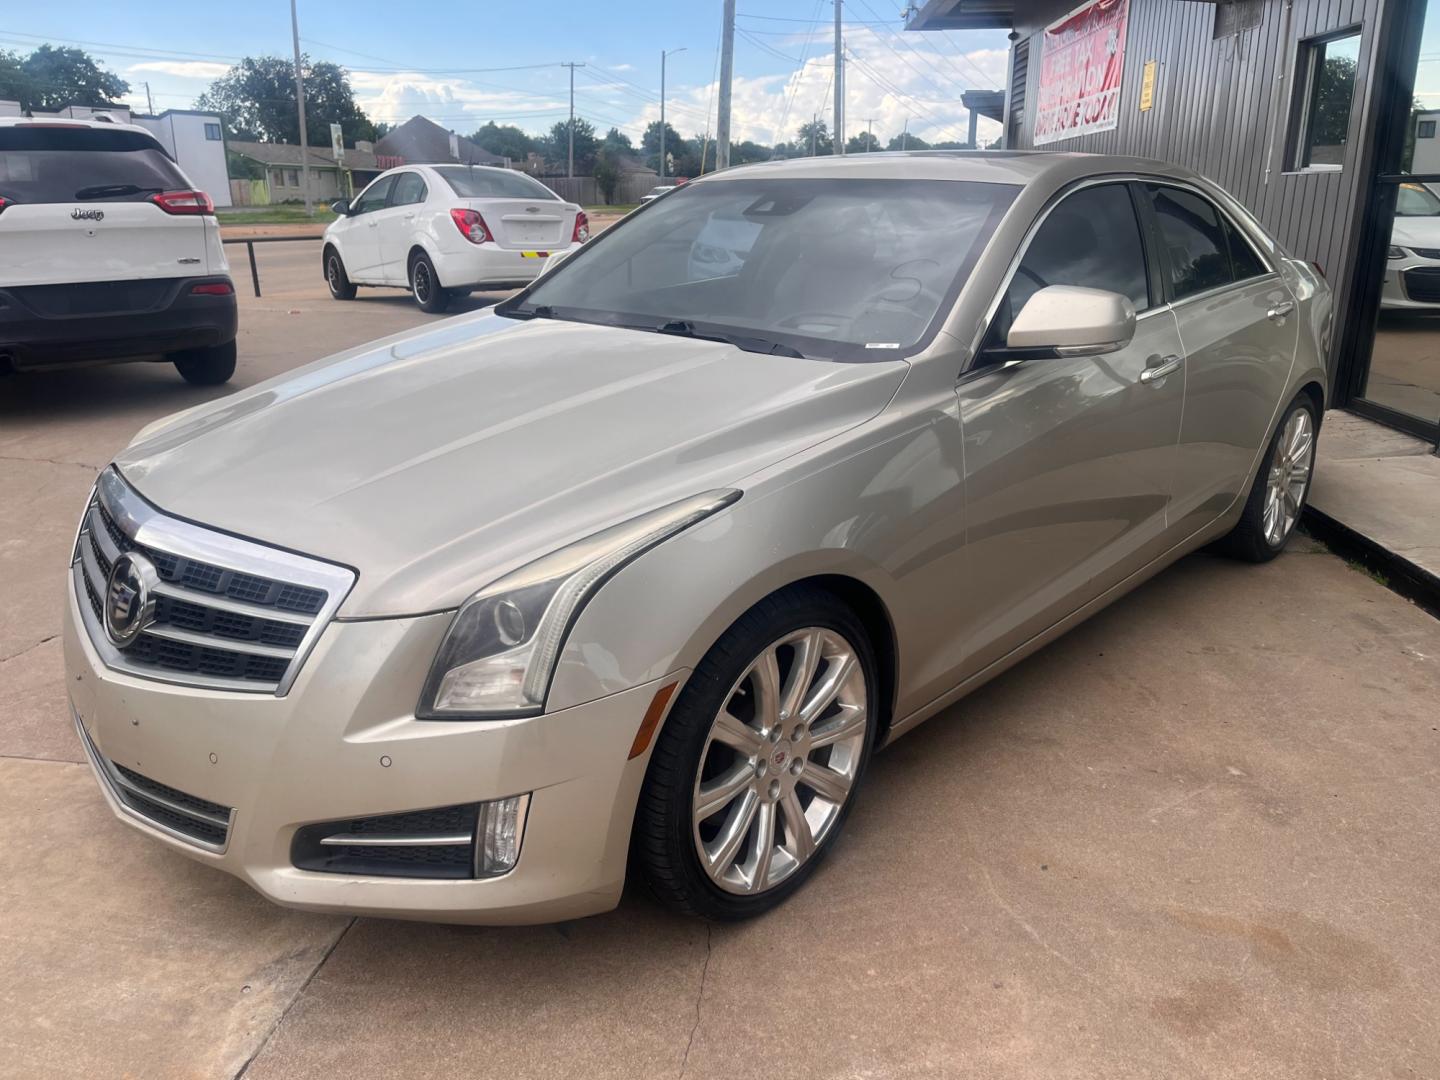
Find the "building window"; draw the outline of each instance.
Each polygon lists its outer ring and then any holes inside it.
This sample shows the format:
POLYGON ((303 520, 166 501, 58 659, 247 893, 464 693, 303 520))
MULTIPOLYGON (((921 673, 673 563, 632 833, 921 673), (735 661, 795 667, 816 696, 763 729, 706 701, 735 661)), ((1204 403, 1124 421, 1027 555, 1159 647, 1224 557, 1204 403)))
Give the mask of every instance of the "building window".
POLYGON ((300 183, 299 175, 299 171, 291 169, 286 171, 286 180, 287 186, 298 187, 300 183))
POLYGON ((1259 26, 1263 20, 1263 0, 1221 0, 1216 5, 1213 38, 1217 39, 1241 33, 1259 26))
POLYGON ((222 133, 220 123, 204 123, 205 137, 207 141, 222 141, 222 133))
POLYGON ((1417 138, 1424 139, 1431 139, 1435 137, 1436 129, 1436 121, 1432 120, 1418 121, 1417 130, 1417 138))
POLYGON ((1292 169, 1334 169, 1343 165, 1348 137, 1360 50, 1360 33, 1358 29, 1300 42, 1296 69, 1296 90, 1292 123, 1290 165, 1292 169))

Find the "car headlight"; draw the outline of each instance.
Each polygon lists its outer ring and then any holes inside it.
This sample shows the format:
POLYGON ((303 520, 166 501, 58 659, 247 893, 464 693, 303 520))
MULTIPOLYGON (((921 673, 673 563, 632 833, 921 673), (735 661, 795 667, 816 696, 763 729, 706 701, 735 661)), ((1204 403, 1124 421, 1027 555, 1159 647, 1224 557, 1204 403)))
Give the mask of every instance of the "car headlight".
POLYGON ((616 571, 652 547, 735 502, 742 494, 737 490, 727 489, 706 492, 656 509, 536 560, 473 594, 458 611, 438 651, 416 711, 419 718, 437 720, 496 719, 540 714, 564 639, 584 603, 616 571))
POLYGON ((1397 246, 1390 246, 1387 254, 1389 260, 1396 260, 1406 258, 1408 253, 1403 247, 1397 246))

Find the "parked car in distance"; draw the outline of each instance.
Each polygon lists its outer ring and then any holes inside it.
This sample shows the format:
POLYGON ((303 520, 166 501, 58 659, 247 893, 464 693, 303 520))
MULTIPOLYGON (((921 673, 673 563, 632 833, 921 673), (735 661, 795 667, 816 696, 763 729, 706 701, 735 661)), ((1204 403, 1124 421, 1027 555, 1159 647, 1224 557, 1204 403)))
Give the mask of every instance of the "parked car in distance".
POLYGON ((1397 186, 1397 200, 1381 300, 1381 309, 1390 311, 1440 312, 1440 197, 1423 183, 1404 183, 1397 186))
POLYGON ((499 167, 455 165, 414 165, 390 170, 374 180, 353 200, 340 200, 331 205, 339 217, 325 229, 322 262, 331 295, 338 300, 353 300, 360 284, 409 288, 422 311, 443 312, 454 297, 478 289, 505 289, 523 286, 538 276, 548 257, 584 243, 590 236, 587 216, 579 206, 561 200, 554 192, 525 174, 499 167))
POLYGON ((640 198, 641 205, 651 202, 664 195, 677 189, 678 185, 657 185, 640 198))
MULTIPOLYGON (((758 915, 799 889, 840 835, 873 753, 1187 553, 1209 544, 1256 563, 1283 550, 1306 499, 1326 393, 1330 292, 1310 266, 1289 257, 1231 197, 1193 173, 1155 162, 1081 154, 937 153, 801 159, 735 168, 693 182, 618 224, 499 306, 335 357, 149 426, 104 470, 80 524, 62 636, 76 730, 112 809, 127 823, 295 908, 498 924, 572 918, 613 907, 631 868, 672 906, 715 919, 758 915), (693 250, 725 238, 725 275, 693 250)), ((1165 655, 1145 656, 1147 677, 1164 681, 1165 655)))
POLYGON ((0 368, 31 370, 74 364, 138 360, 170 361, 187 381, 204 385, 224 383, 235 370, 237 318, 235 293, 211 198, 193 185, 155 137, 141 127, 105 121, 0 117, 0 368))

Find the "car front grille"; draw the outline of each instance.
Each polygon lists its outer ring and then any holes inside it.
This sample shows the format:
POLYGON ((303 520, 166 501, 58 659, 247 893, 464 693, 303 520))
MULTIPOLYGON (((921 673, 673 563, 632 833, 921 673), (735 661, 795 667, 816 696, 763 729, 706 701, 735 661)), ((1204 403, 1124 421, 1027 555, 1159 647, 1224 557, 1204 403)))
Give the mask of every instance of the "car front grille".
POLYGON ((1440 268, 1417 268, 1403 271, 1405 290, 1410 299, 1427 303, 1440 303, 1440 268))
POLYGON ((1436 260, 1440 260, 1440 249, 1430 248, 1413 248, 1413 250, 1419 257, 1436 260))
POLYGON ((284 693, 307 652, 354 580, 352 571, 270 548, 167 517, 145 503, 112 469, 103 474, 86 513, 77 542, 72 573, 89 635, 109 667, 137 675, 210 688, 284 693), (105 629, 104 600, 113 564, 125 553, 144 555, 158 574, 153 616, 135 640, 122 647, 113 643, 105 629))

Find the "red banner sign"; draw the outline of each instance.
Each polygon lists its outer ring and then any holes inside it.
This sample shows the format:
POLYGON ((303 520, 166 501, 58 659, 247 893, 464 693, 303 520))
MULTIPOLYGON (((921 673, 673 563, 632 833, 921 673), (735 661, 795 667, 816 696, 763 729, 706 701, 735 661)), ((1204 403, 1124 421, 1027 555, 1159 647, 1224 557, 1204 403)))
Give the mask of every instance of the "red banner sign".
POLYGON ((1048 26, 1043 33, 1038 97, 1032 142, 1037 146, 1092 132, 1111 130, 1117 127, 1129 0, 1092 0, 1048 26))

